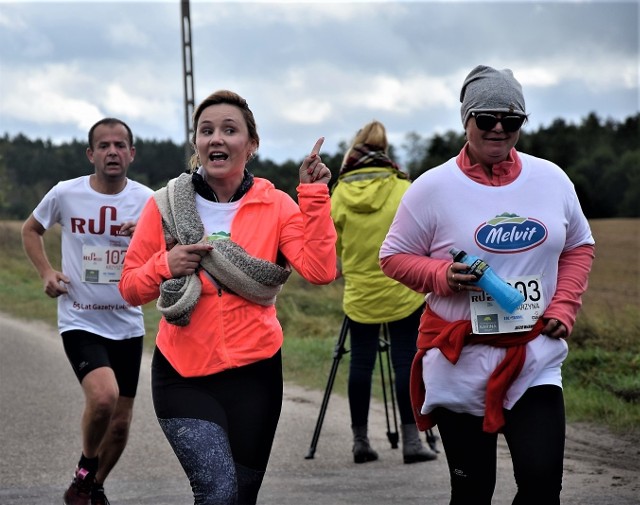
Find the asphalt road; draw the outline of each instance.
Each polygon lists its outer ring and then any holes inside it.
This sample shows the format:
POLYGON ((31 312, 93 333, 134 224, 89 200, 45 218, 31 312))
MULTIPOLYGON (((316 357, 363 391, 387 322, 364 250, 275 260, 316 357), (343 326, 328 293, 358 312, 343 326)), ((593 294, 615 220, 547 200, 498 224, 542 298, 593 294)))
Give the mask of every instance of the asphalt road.
MULTIPOLYGON (((314 458, 306 460, 322 400, 322 391, 311 391, 286 383, 282 414, 270 463, 260 495, 260 505, 341 505, 447 504, 449 494, 446 461, 442 453, 436 461, 407 465, 402 464, 401 450, 391 448, 386 436, 387 430, 383 406, 374 403, 370 416, 370 439, 381 456, 378 462, 355 465, 351 457, 351 441, 347 401, 335 394, 331 396, 314 458)), ((79 455, 79 420, 83 402, 80 389, 67 361, 57 332, 46 324, 21 322, 0 314, 0 505, 59 505, 79 455)), ((153 412, 150 391, 150 356, 144 356, 129 445, 104 486, 112 505, 180 505, 193 503, 188 482, 160 430, 153 412)), ((630 471, 604 468, 598 461, 589 462, 589 451, 574 451, 569 440, 563 505, 640 505, 640 486, 629 485, 629 479, 638 479, 637 468, 630 471)), ((495 505, 510 504, 515 491, 508 452, 504 443, 499 443, 499 474, 494 501, 495 505)))

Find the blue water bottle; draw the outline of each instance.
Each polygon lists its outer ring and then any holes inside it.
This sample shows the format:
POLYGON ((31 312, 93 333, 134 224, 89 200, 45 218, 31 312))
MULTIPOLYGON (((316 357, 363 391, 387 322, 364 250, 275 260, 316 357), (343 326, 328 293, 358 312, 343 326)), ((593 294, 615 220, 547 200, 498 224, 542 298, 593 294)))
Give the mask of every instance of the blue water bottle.
POLYGON ((513 313, 525 300, 524 295, 518 290, 499 277, 485 261, 478 257, 469 255, 464 251, 452 247, 449 252, 452 255, 454 262, 462 262, 470 267, 465 273, 474 275, 477 279, 476 284, 491 296, 503 309, 509 313, 513 313))

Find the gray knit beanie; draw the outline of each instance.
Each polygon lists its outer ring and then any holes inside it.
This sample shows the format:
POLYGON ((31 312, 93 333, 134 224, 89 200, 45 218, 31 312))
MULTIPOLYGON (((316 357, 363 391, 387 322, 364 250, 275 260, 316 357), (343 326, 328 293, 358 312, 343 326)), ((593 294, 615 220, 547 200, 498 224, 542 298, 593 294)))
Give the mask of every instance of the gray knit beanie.
POLYGON ((522 88, 510 69, 497 70, 491 67, 479 65, 468 74, 462 86, 460 95, 461 107, 461 115, 463 126, 465 126, 472 112, 493 112, 514 113, 526 115, 524 98, 522 92, 522 88))

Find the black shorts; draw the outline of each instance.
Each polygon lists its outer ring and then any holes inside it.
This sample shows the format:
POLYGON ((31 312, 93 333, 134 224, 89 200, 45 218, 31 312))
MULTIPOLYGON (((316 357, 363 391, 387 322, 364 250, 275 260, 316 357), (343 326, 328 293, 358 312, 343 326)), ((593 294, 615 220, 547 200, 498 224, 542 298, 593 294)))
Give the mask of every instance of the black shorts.
POLYGON ((83 330, 72 330, 61 333, 65 352, 80 383, 88 373, 100 367, 108 367, 113 370, 118 386, 120 396, 134 398, 136 394, 143 349, 143 336, 122 340, 111 340, 83 330))

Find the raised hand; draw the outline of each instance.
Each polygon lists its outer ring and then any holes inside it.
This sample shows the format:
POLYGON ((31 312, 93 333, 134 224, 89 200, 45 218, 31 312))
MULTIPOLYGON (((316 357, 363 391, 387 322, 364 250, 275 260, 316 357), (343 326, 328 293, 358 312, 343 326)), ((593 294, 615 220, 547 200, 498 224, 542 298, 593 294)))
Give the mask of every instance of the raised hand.
POLYGON ((319 155, 320 149, 324 141, 324 137, 320 137, 315 144, 311 152, 303 161, 299 170, 300 183, 319 183, 328 184, 331 178, 331 172, 322 161, 319 155))

